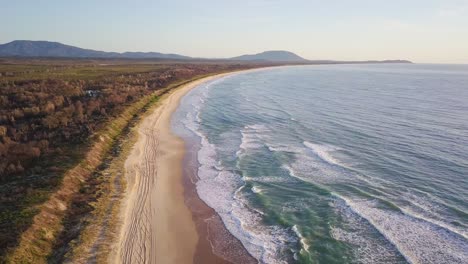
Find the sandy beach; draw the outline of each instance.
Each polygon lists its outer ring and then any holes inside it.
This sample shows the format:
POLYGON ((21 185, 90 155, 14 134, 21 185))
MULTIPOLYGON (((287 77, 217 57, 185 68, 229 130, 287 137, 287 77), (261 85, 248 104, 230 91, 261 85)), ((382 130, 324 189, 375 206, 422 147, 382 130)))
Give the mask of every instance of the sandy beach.
MULTIPOLYGON (((125 164, 127 187, 121 216, 123 223, 115 254, 111 256, 111 263, 192 263, 196 254, 198 260, 205 259, 212 263, 224 263, 224 260, 211 253, 210 242, 205 239, 200 240, 200 232, 208 232, 206 225, 200 216, 213 217, 213 212, 197 198, 194 188, 185 192, 183 187, 190 188, 189 181, 183 179, 184 141, 171 132, 170 122, 172 113, 176 110, 182 97, 193 88, 203 83, 233 73, 227 73, 208 77, 194 81, 176 89, 163 97, 157 108, 141 122, 138 128, 138 139, 125 164), (186 201, 188 197, 191 201, 189 207, 186 201)), ((238 241, 235 247, 242 247, 238 241)), ((208 237, 208 233, 201 236, 208 237)))

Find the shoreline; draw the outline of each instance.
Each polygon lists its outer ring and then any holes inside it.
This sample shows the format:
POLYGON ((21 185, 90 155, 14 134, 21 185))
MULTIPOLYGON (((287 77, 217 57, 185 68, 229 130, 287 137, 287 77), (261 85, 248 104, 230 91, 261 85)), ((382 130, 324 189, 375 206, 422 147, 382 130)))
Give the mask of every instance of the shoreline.
POLYGON ((221 218, 216 211, 207 205, 198 195, 196 188, 196 183, 198 179, 197 171, 198 167, 197 155, 187 151, 185 155, 183 163, 184 173, 183 177, 184 193, 187 205, 191 211, 199 235, 199 239, 194 258, 194 263, 214 263, 218 264, 225 263, 259 263, 249 253, 238 239, 227 230, 221 218))
POLYGON ((214 253, 212 247, 212 243, 225 242, 224 248, 230 251, 235 250, 243 253, 236 256, 248 262, 243 263, 255 262, 238 240, 228 232, 218 215, 199 198, 195 188, 196 170, 190 173, 190 167, 186 162, 186 148, 184 140, 173 133, 171 126, 171 118, 173 113, 178 108, 181 98, 191 90, 203 83, 221 78, 229 75, 264 69, 258 68, 217 74, 190 82, 172 91, 163 97, 159 106, 146 116, 138 127, 138 139, 125 163, 125 173, 127 181, 127 187, 123 196, 120 217, 123 222, 114 252, 110 259, 111 263, 127 263, 137 260, 141 262, 160 263, 231 263, 226 258, 214 253), (222 240, 215 237, 222 234, 222 240))

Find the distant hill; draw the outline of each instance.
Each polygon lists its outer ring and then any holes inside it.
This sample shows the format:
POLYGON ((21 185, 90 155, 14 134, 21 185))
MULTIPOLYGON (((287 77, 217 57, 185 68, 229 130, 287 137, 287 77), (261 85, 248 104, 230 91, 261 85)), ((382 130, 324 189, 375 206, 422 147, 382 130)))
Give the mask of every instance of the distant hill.
POLYGON ((0 45, 0 56, 7 57, 15 56, 22 57, 59 57, 82 58, 153 58, 176 59, 190 59, 190 57, 176 54, 166 54, 155 52, 127 52, 123 53, 99 51, 88 49, 84 49, 56 42, 42 41, 17 40, 0 45))
POLYGON ((307 62, 307 60, 301 57, 294 53, 287 51, 281 51, 277 50, 279 51, 266 51, 261 53, 249 55, 244 55, 236 57, 230 58, 231 60, 248 61, 259 61, 280 62, 307 62))
POLYGON ((346 61, 326 60, 310 60, 306 61, 309 62, 306 64, 383 64, 402 63, 414 63, 408 60, 400 60, 396 59, 398 60, 376 60, 356 61, 346 61))
MULTIPOLYGON (((4 44, 0 44, 0 57, 52 57, 75 58, 111 58, 134 59, 167 59, 188 60, 192 59, 201 60, 208 60, 210 59, 194 58, 177 54, 167 54, 156 52, 124 52, 124 53, 100 51, 89 49, 85 49, 56 42, 42 41, 17 40, 4 44)), ((322 60, 308 60, 303 58, 292 52, 279 50, 267 51, 256 54, 246 55, 225 59, 216 59, 216 61, 224 61, 229 60, 233 61, 256 62, 284 63, 299 64, 330 64, 353 63, 411 63, 410 61, 402 60, 365 61, 344 61, 322 60)))
POLYGON ((192 59, 191 57, 177 54, 167 54, 156 52, 125 52, 120 54, 120 57, 125 58, 155 58, 174 59, 192 59))

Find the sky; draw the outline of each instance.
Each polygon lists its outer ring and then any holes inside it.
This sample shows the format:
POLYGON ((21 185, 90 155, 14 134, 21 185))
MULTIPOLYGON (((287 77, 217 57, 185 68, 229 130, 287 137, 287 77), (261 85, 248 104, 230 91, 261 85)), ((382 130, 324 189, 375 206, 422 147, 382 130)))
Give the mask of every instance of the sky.
POLYGON ((423 63, 468 63, 468 0, 267 0, 173 0, 169 1, 151 0, 0 0, 0 44, 16 40, 48 40, 85 48, 108 51, 152 51, 181 54, 196 57, 221 58, 256 53, 267 50, 288 50, 308 59, 356 60, 406 59, 423 63))

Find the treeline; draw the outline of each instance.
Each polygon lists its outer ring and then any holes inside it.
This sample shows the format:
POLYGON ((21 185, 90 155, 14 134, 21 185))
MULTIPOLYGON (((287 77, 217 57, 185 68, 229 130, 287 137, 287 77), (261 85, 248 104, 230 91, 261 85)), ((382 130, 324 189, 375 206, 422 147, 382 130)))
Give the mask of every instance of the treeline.
POLYGON ((66 81, 58 79, 9 81, 0 82, 0 181, 7 181, 12 177, 17 177, 30 168, 33 162, 45 154, 60 154, 62 144, 70 144, 83 142, 110 117, 119 113, 122 108, 154 90, 161 88, 172 82, 190 78, 197 75, 206 74, 224 68, 234 68, 240 66, 230 65, 173 65, 153 72, 129 74, 121 74, 117 76, 110 76, 95 80, 78 80, 66 81))

